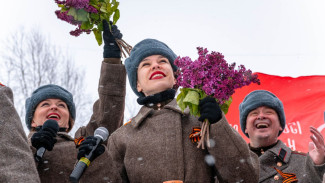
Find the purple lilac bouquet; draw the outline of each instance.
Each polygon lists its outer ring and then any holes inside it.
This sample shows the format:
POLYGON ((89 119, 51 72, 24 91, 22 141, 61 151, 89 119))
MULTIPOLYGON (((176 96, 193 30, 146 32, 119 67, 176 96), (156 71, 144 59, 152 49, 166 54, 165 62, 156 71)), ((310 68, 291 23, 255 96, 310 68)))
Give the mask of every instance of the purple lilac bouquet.
POLYGON ((98 43, 98 46, 102 44, 102 34, 103 29, 102 20, 105 20, 109 22, 111 16, 113 15, 113 19, 112 23, 114 24, 119 20, 120 14, 118 7, 119 3, 115 0, 103 0, 55 0, 61 10, 54 11, 58 18, 78 27, 75 30, 71 31, 70 34, 77 37, 84 32, 88 34, 92 31, 93 32, 98 43))
MULTIPOLYGON (((174 64, 179 67, 177 74, 177 85, 181 87, 179 95, 177 97, 177 102, 180 108, 184 111, 188 106, 191 114, 196 116, 200 116, 199 109, 199 101, 208 96, 215 98, 222 111, 226 114, 232 101, 231 97, 234 93, 236 89, 254 83, 261 84, 256 74, 252 74, 252 70, 248 70, 241 64, 236 71, 235 67, 236 63, 228 64, 221 53, 213 52, 209 54, 206 48, 199 47, 197 48, 199 56, 197 60, 193 61, 188 57, 179 57, 175 60, 174 64)), ((204 122, 202 126, 201 135, 209 131, 208 122, 204 122)), ((207 133, 207 142, 209 147, 208 135, 207 133)), ((204 145, 201 141, 202 148, 204 149, 204 145)))

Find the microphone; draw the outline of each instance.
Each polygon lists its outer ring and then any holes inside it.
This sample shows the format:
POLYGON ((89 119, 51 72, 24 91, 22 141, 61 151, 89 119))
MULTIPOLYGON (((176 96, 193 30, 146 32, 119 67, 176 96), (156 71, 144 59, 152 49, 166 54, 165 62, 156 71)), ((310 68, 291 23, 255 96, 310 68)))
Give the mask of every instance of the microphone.
POLYGON ((90 164, 94 157, 93 157, 94 155, 93 154, 96 149, 101 143, 107 139, 109 134, 108 130, 104 127, 100 127, 96 129, 94 133, 94 137, 98 140, 96 140, 96 145, 94 146, 93 147, 89 154, 88 154, 84 157, 80 158, 73 171, 70 176, 70 181, 74 183, 77 183, 85 170, 90 164))
MULTIPOLYGON (((55 136, 59 130, 59 126, 57 122, 57 121, 50 119, 46 121, 45 121, 42 127, 42 130, 45 131, 50 132, 53 136, 54 138, 55 136)), ((39 162, 41 161, 44 154, 46 150, 44 147, 39 147, 41 148, 38 148, 36 153, 35 154, 35 159, 38 163, 39 162)))

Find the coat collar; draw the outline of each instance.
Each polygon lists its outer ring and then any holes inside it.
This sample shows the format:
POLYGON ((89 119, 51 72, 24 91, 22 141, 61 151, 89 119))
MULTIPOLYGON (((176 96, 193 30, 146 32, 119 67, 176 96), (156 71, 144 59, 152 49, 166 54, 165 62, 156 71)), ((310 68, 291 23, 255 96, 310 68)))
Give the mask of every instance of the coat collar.
MULTIPOLYGON (((263 154, 259 157, 260 165, 261 166, 260 171, 260 175, 259 182, 262 182, 268 179, 269 179, 277 174, 277 171, 272 167, 275 167, 281 171, 285 169, 289 166, 289 162, 292 152, 293 151, 282 142, 283 141, 278 140, 277 144, 273 147, 269 149, 263 154), (281 162, 283 163, 281 165, 280 161, 281 162), (277 165, 280 164, 279 166, 277 165)), ((290 172, 289 172, 287 173, 292 173, 290 172)))
MULTIPOLYGON (((287 163, 289 162, 291 154, 292 154, 292 150, 288 147, 280 140, 279 139, 277 143, 273 148, 269 149, 269 151, 280 159, 282 162, 287 163)), ((262 160, 263 156, 263 154, 261 157, 262 160)))
MULTIPOLYGON (((66 132, 58 132, 57 135, 57 137, 60 137, 66 140, 70 140, 73 141, 74 139, 66 132)), ((30 133, 28 135, 28 140, 31 141, 31 138, 34 133, 36 133, 36 131, 30 131, 30 133)), ((58 141, 58 138, 57 139, 58 141)))
MULTIPOLYGON (((136 128, 140 126, 140 125, 144 120, 149 115, 155 111, 155 110, 149 107, 145 106, 143 106, 140 110, 137 115, 132 118, 131 124, 136 128)), ((176 99, 173 99, 173 100, 161 108, 164 109, 169 109, 176 112, 181 114, 183 115, 187 115, 189 114, 189 110, 187 108, 183 113, 182 111, 177 104, 177 103, 176 99)))

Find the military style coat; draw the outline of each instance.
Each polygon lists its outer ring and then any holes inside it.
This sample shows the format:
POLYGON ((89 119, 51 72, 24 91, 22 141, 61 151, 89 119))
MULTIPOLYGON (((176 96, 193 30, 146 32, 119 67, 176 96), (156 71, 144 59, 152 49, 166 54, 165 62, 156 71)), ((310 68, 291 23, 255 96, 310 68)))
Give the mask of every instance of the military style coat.
MULTIPOLYGON (((87 126, 79 128, 75 135, 76 139, 81 136, 85 137, 94 135, 94 131, 99 127, 106 127, 110 134, 123 124, 125 92, 126 73, 124 65, 120 64, 111 64, 103 62, 102 64, 98 90, 99 94, 99 99, 94 103, 93 110, 93 114, 87 126), (118 89, 112 90, 112 88, 120 88, 118 89)), ((77 156, 78 150, 75 145, 73 139, 66 132, 58 132, 57 141, 52 151, 46 151, 43 157, 43 163, 39 163, 37 167, 41 181, 46 183, 69 182, 69 177, 72 172, 77 161, 77 156)), ((109 176, 114 175, 115 169, 110 167, 111 163, 106 149, 105 153, 100 156, 93 161, 81 177, 80 182, 121 182, 117 179, 109 176)), ((36 149, 32 147, 35 154, 36 149)), ((33 135, 30 132, 29 138, 33 135)))
POLYGON ((288 147, 281 141, 279 140, 277 144, 273 147, 264 152, 259 158, 260 164, 260 174, 259 183, 282 183, 285 179, 273 168, 276 168, 284 173, 290 173, 295 175, 299 183, 321 183, 325 172, 325 164, 321 165, 315 165, 312 160, 308 154, 302 153, 295 151, 293 151, 288 147))
POLYGON ((141 183, 148 182, 161 183, 165 181, 176 180, 180 180, 184 182, 202 183, 223 181, 226 182, 247 182, 251 183, 258 182, 259 169, 257 155, 251 152, 248 146, 241 136, 229 125, 224 115, 220 121, 210 126, 210 137, 212 141, 212 146, 204 150, 197 148, 197 143, 193 143, 189 137, 192 131, 193 127, 201 127, 201 122, 187 112, 183 113, 177 105, 176 100, 173 100, 160 110, 155 110, 149 107, 143 106, 135 117, 127 124, 121 127, 112 134, 109 139, 108 146, 109 152, 123 182, 141 183), (206 164, 209 159, 215 160, 215 164, 211 167, 206 164))
POLYGON ((13 95, 12 90, 8 87, 0 85, 0 145, 0 152, 1 156, 0 161, 0 182, 8 182, 13 183, 17 182, 35 183, 40 182, 36 168, 33 156, 28 144, 26 135, 23 129, 22 124, 18 115, 15 109, 13 101, 13 95))

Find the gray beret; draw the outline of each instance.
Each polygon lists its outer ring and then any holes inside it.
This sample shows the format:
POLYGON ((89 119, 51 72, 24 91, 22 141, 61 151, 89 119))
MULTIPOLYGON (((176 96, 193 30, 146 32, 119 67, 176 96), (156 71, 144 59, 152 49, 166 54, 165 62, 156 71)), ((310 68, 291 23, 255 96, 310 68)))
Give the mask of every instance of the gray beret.
POLYGON ((161 55, 167 58, 169 61, 172 67, 174 72, 177 70, 177 66, 174 65, 174 61, 177 57, 175 53, 164 43, 160 41, 153 39, 145 39, 135 45, 131 51, 130 55, 125 61, 125 65, 128 76, 129 82, 132 89, 137 96, 142 97, 144 96, 144 94, 137 91, 137 70, 140 63, 143 59, 149 56, 154 55, 161 55))
MULTIPOLYGON (((240 117, 240 123, 241 129, 248 138, 248 134, 245 133, 246 125, 246 120, 249 112, 259 107, 264 106, 270 107, 276 111, 279 117, 281 127, 284 129, 286 124, 284 110, 282 102, 272 93, 268 91, 264 90, 255 90, 247 95, 242 102, 239 107, 240 117)), ((283 132, 281 131, 280 131, 279 135, 283 132)))
POLYGON ((25 105, 26 111, 25 121, 27 126, 30 131, 31 127, 31 124, 35 110, 38 104, 43 101, 43 100, 52 98, 59 99, 60 99, 66 103, 67 105, 72 119, 75 120, 76 115, 76 111, 74 102, 73 101, 73 97, 71 93, 63 88, 57 85, 51 84, 47 85, 45 85, 40 87, 33 92, 31 96, 32 97, 27 98, 26 101, 25 105))

